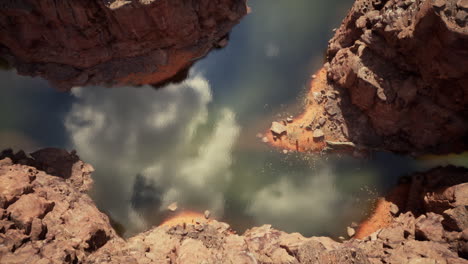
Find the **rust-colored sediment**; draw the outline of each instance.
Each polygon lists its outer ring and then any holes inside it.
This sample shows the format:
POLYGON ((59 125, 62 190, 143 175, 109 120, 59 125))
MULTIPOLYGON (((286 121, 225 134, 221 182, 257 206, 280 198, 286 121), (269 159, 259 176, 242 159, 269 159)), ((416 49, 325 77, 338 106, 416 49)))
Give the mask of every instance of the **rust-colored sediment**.
POLYGON ((265 134, 269 144, 275 147, 292 151, 307 152, 314 152, 321 151, 326 145, 325 140, 335 141, 339 140, 329 133, 325 133, 324 139, 318 140, 313 140, 313 134, 315 127, 308 131, 307 125, 312 123, 316 119, 321 116, 324 111, 324 106, 316 102, 313 97, 313 92, 319 92, 327 90, 328 87, 327 82, 327 73, 324 67, 315 74, 310 83, 310 90, 306 98, 306 106, 303 113, 293 119, 293 122, 289 123, 281 121, 278 122, 285 124, 287 129, 287 133, 280 136, 275 136, 269 129, 265 134))
MULTIPOLYGON (((287 127, 287 133, 280 136, 275 135, 269 130, 265 135, 270 145, 281 149, 285 149, 289 151, 310 152, 317 152, 323 150, 326 145, 325 141, 343 141, 334 133, 323 128, 324 138, 316 142, 313 138, 313 132, 315 128, 308 130, 307 125, 313 123, 318 117, 323 116, 325 111, 324 104, 317 103, 314 99, 313 92, 323 93, 329 89, 326 70, 322 67, 313 77, 310 84, 310 89, 307 96, 304 112, 292 120, 294 121, 290 123, 279 121, 287 127)), ((393 217, 391 210, 391 203, 395 204, 400 208, 404 208, 409 190, 409 185, 399 185, 392 190, 386 197, 381 197, 377 199, 375 206, 370 217, 363 221, 358 228, 354 238, 361 239, 366 237, 380 229, 388 226, 392 223, 393 217)))
POLYGON ((169 226, 169 227, 186 224, 204 223, 210 221, 208 220, 207 220, 203 214, 197 212, 189 211, 184 211, 174 216, 167 219, 162 223, 161 222, 160 226, 169 226))
POLYGON ((396 205, 401 209, 404 209, 407 199, 409 191, 409 184, 401 184, 394 188, 390 192, 386 197, 382 197, 377 200, 375 208, 372 213, 370 217, 363 221, 359 226, 354 237, 354 238, 358 239, 362 239, 381 229, 386 227, 391 224, 394 217, 391 212, 391 205, 392 203, 396 205))

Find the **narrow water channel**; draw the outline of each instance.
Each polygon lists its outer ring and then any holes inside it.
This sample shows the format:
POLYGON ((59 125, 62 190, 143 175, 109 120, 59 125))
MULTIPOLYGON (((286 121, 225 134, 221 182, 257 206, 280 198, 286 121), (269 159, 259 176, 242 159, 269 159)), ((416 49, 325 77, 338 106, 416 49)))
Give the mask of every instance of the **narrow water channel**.
POLYGON ((257 134, 264 132, 277 116, 300 113, 300 97, 306 93, 310 75, 321 66, 328 39, 333 35, 332 29, 338 26, 353 2, 342 0, 321 1, 297 0, 292 4, 288 1, 257 0, 248 2, 253 11, 230 33, 230 43, 226 48, 212 52, 191 69, 190 76, 185 82, 156 89, 150 86, 113 88, 91 87, 75 87, 71 93, 57 93, 42 79, 18 76, 13 70, 1 71, 2 93, 0 100, 0 148, 10 147, 28 151, 51 146, 76 150, 82 159, 95 167, 93 196, 99 208, 123 225, 128 236, 157 225, 173 214, 166 209, 169 204, 177 202, 179 211, 211 211, 213 217, 227 222, 240 233, 250 227, 265 224, 290 232, 300 232, 305 235, 320 235, 339 236, 345 234, 346 226, 352 222, 362 220, 367 214, 374 198, 384 193, 397 182, 399 176, 441 164, 468 166, 467 155, 440 157, 424 157, 419 160, 386 153, 376 153, 364 160, 346 156, 325 156, 295 153, 284 153, 261 142, 257 134))

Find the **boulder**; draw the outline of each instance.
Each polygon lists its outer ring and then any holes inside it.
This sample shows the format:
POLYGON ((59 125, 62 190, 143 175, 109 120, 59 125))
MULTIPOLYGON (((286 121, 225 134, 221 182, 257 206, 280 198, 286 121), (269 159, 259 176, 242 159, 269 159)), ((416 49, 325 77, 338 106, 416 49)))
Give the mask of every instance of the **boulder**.
POLYGON ((445 227, 449 230, 460 231, 460 232, 467 228, 468 228, 468 206, 462 205, 461 206, 454 207, 456 208, 445 210, 443 214, 444 219, 442 223, 443 223, 445 227))
POLYGON ((315 131, 314 129, 313 136, 314 140, 322 140, 324 137, 325 136, 323 131, 320 129, 316 129, 315 131))
POLYGON ((273 134, 279 136, 287 133, 287 131, 286 126, 278 122, 272 122, 271 128, 270 129, 273 134))
POLYGON ((43 219, 47 213, 52 210, 54 206, 54 202, 45 199, 35 194, 27 194, 20 197, 19 200, 14 203, 7 208, 7 210, 10 214, 12 220, 17 226, 22 228, 29 229, 34 219, 43 219))
POLYGON ((439 242, 443 242, 444 233, 444 229, 441 222, 443 220, 443 216, 432 213, 428 213, 427 216, 423 215, 416 219, 415 229, 415 233, 416 239, 421 240, 427 240, 439 242))

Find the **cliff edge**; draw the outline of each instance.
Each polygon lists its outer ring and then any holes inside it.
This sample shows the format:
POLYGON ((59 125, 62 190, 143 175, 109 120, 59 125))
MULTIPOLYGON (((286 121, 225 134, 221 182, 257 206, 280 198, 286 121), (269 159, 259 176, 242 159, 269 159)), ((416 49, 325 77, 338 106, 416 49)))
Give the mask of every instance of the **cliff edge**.
POLYGON ((329 43, 326 62, 322 70, 312 76, 311 89, 305 101, 306 109, 302 115, 278 123, 285 129, 270 133, 268 141, 279 147, 301 151, 316 151, 325 149, 354 149, 358 148, 377 149, 403 153, 421 154, 434 153, 439 154, 466 151, 468 146, 468 2, 464 0, 357 0, 329 43))
POLYGON ((70 1, 28 0, 0 1, 0 58, 4 59, 22 75, 40 76, 50 81, 52 85, 62 90, 68 90, 75 86, 98 85, 108 86, 154 84, 160 84, 172 78, 183 79, 189 67, 198 59, 206 55, 211 49, 227 45, 229 32, 247 12, 246 0, 195 1, 173 0, 92 0, 70 1))
POLYGON ((304 237, 297 233, 290 234, 276 230, 268 225, 252 228, 240 236, 231 231, 228 224, 202 217, 192 222, 168 224, 153 228, 126 240, 120 238, 112 228, 107 216, 99 211, 86 193, 92 183, 90 175, 93 170, 92 166, 81 161, 76 154, 59 149, 48 148, 32 153, 30 157, 23 152, 3 151, 0 155, 0 263, 42 264, 49 263, 188 263, 320 263, 335 264, 358 263, 384 263, 388 264, 415 263, 468 263, 468 169, 448 167, 414 175, 407 203, 392 211, 393 216, 388 224, 380 229, 359 231, 362 237, 339 242, 327 237, 304 237))

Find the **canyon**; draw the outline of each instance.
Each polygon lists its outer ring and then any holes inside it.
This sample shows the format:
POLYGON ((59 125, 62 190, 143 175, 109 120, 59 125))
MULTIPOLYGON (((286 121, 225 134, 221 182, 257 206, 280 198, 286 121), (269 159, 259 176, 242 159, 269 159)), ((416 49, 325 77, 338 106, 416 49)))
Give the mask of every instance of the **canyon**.
MULTIPOLYGON (((22 151, 5 150, 0 153, 0 263, 387 263, 468 263, 468 169, 453 166, 439 167, 405 177, 386 197, 379 200, 372 215, 350 233, 350 238, 337 241, 328 237, 305 237, 298 233, 286 233, 267 225, 251 228, 242 234, 236 234, 229 225, 201 214, 193 214, 190 218, 174 219, 127 239, 120 238, 116 223, 98 209, 88 194, 92 185, 93 166, 80 159, 77 153, 55 148, 47 148, 28 154, 22 151)), ((357 155, 377 150, 414 155, 457 153, 468 150, 468 33, 467 24, 468 4, 467 0, 357 0, 329 43, 325 63, 319 71, 311 76, 310 91, 304 99, 305 109, 303 114, 275 122, 263 140, 278 148, 302 152, 345 152, 357 155)), ((222 48, 227 44, 229 31, 248 11, 245 1, 235 0, 208 1, 130 0, 62 2, 41 0, 21 0, 0 2, 0 57, 17 70, 18 74, 43 77, 60 90, 67 91, 76 86, 114 86, 150 84, 158 88, 164 83, 183 80, 192 64, 215 48, 222 48)))

